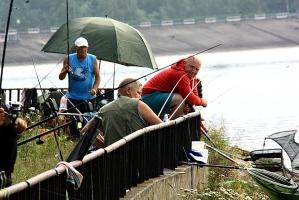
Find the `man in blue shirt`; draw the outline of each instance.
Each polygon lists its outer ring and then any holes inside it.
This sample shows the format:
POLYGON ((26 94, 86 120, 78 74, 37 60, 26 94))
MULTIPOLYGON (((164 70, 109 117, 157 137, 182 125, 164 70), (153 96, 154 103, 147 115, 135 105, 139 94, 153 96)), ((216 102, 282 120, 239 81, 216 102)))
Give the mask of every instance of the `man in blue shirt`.
MULTIPOLYGON (((78 37, 75 42, 76 49, 76 53, 70 54, 67 58, 66 56, 63 63, 63 67, 59 75, 60 80, 66 79, 65 78, 68 73, 69 85, 69 89, 65 96, 68 98, 68 108, 71 108, 77 105, 79 106, 75 108, 68 111, 75 112, 80 113, 89 112, 88 105, 87 107, 86 102, 89 102, 94 99, 98 88, 100 83, 100 74, 99 65, 96 56, 88 53, 88 41, 82 37, 78 37)), ((73 124, 70 126, 71 136, 74 137, 79 137, 79 132, 77 128, 75 120, 73 120, 73 124)))

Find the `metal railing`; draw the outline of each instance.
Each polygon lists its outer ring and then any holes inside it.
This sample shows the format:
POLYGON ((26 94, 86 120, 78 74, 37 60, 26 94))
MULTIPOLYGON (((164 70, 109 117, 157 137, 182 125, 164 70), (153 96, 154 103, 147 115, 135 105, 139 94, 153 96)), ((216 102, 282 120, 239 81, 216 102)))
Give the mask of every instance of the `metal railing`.
MULTIPOLYGON (((26 88, 4 88, 6 89, 2 89, 2 95, 4 100, 6 100, 6 103, 11 102, 18 101, 16 102, 21 102, 22 98, 22 93, 26 88)), ((61 92, 67 91, 67 88, 42 88, 42 92, 40 88, 34 88, 40 95, 43 93, 47 93, 47 91, 52 91, 53 89, 59 91, 63 91, 61 92)), ((101 92, 97 95, 101 95, 106 93, 106 95, 103 95, 104 100, 105 99, 105 96, 110 95, 106 98, 113 99, 114 99, 114 93, 112 92, 108 94, 108 93, 105 92, 112 90, 112 88, 102 88, 98 91, 101 92)), ((31 88, 30 90, 32 90, 31 88)), ((100 97, 99 99, 101 99, 100 97)))
POLYGON ((107 147, 86 155, 82 161, 75 161, 70 163, 84 176, 81 186, 78 190, 74 190, 66 181, 66 175, 65 168, 59 167, 45 172, 25 181, 9 187, 0 191, 0 200, 9 197, 10 200, 36 200, 40 199, 47 200, 63 200, 67 199, 72 200, 78 199, 82 200, 101 199, 110 199, 108 200, 118 199, 126 194, 126 190, 131 188, 144 181, 162 175, 164 168, 174 169, 178 166, 178 162, 186 160, 184 149, 191 149, 191 139, 195 138, 199 141, 200 131, 199 123, 200 121, 200 112, 196 111, 178 119, 161 124, 150 126, 135 132, 107 147))

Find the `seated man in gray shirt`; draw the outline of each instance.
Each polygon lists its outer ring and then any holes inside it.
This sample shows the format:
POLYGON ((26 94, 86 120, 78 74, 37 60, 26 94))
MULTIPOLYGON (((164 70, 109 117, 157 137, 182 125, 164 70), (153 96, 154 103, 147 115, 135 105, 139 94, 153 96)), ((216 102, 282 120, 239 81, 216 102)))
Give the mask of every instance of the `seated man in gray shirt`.
MULTIPOLYGON (((138 130, 150 125, 158 124, 162 122, 160 118, 153 112, 149 106, 140 100, 141 93, 141 89, 142 85, 138 81, 134 81, 135 79, 131 78, 127 78, 122 81, 119 86, 118 93, 118 98, 112 102, 104 106, 99 110, 98 114, 102 119, 102 127, 104 138, 99 135, 95 144, 98 147, 108 146, 109 145, 138 130)), ((92 120, 84 127, 82 131, 83 133, 91 122, 92 120)))

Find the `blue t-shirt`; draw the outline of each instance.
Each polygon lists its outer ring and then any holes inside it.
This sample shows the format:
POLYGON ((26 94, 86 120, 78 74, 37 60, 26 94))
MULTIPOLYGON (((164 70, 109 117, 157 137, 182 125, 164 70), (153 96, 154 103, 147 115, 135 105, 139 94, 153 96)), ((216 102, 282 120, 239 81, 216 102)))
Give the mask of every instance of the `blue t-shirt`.
POLYGON ((69 98, 77 100, 87 100, 92 99, 95 97, 90 94, 90 90, 91 90, 94 84, 95 78, 94 73, 94 69, 93 65, 97 57, 91 54, 87 54, 86 58, 83 60, 79 60, 76 53, 74 53, 69 55, 70 71, 68 75, 69 75, 69 90, 66 95, 69 98))

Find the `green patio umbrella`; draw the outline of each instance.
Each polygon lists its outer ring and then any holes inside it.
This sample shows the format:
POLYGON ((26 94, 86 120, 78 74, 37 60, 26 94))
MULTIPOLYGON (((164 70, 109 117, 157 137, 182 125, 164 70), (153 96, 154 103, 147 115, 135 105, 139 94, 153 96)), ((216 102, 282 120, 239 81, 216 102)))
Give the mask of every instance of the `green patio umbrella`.
MULTIPOLYGON (((133 27, 127 24, 109 18, 95 17, 84 17, 82 18, 77 18, 69 21, 69 41, 70 53, 75 51, 74 41, 80 36, 86 38, 89 43, 89 53, 96 55, 98 59, 116 63, 128 66, 134 66, 147 67, 153 69, 157 68, 157 66, 151 50, 147 42, 141 33, 133 27)), ((55 32, 42 49, 42 51, 46 52, 68 54, 67 39, 67 24, 65 23, 55 32)))

